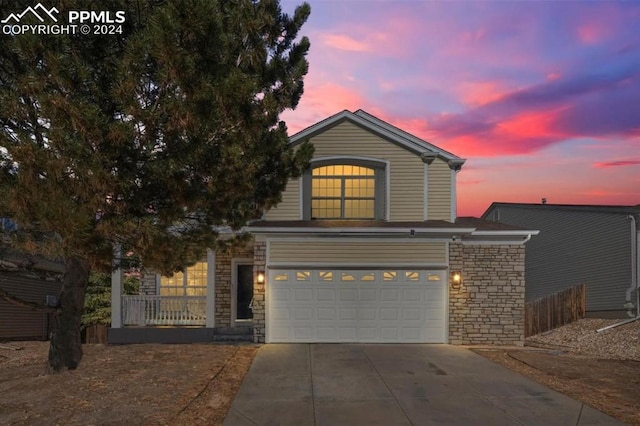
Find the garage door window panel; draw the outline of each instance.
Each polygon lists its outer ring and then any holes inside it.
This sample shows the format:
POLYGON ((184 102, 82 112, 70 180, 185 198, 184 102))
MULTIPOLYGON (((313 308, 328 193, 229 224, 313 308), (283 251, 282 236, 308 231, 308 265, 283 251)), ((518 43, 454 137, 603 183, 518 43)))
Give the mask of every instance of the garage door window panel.
POLYGON ((418 282, 420 279, 420 273, 416 271, 406 271, 405 274, 405 281, 412 282, 418 282))
POLYGON ((397 281, 397 272, 395 271, 384 271, 383 274, 383 280, 386 281, 397 281))
POLYGON ((333 272, 329 271, 319 271, 318 276, 319 281, 333 281, 333 272))
POLYGON ((309 271, 297 271, 296 274, 296 281, 310 281, 311 277, 311 272, 309 271))
POLYGON ((350 273, 341 273, 341 281, 345 281, 350 282, 357 280, 356 279, 354 275, 350 273))

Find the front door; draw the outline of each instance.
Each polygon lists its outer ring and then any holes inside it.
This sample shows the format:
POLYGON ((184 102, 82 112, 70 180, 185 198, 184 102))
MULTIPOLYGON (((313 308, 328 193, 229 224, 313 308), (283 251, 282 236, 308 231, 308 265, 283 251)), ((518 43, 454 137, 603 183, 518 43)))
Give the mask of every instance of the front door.
POLYGON ((235 302, 236 322, 239 323, 251 321, 253 317, 253 313, 251 308, 253 296, 253 264, 236 264, 236 277, 235 302))

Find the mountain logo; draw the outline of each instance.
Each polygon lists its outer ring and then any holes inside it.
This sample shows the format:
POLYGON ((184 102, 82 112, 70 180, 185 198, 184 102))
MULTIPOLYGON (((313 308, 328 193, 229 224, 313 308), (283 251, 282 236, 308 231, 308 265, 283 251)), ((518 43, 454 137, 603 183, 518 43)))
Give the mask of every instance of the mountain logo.
POLYGON ((45 16, 54 22, 59 22, 54 14, 58 14, 59 12, 58 8, 53 7, 49 10, 40 3, 39 3, 34 7, 28 6, 23 12, 19 13, 11 13, 8 17, 1 21, 2 24, 6 24, 12 21, 15 23, 19 23, 24 16, 28 14, 32 15, 42 23, 45 23, 45 16))

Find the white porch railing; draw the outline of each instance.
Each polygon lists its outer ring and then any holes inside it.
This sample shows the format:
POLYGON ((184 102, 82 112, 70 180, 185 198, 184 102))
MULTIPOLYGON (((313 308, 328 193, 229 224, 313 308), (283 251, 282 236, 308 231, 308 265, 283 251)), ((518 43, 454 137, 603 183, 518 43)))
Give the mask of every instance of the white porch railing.
POLYGON ((140 326, 149 325, 200 325, 204 326, 206 322, 206 296, 169 296, 147 295, 122 295, 122 314, 123 325, 136 325, 140 326))

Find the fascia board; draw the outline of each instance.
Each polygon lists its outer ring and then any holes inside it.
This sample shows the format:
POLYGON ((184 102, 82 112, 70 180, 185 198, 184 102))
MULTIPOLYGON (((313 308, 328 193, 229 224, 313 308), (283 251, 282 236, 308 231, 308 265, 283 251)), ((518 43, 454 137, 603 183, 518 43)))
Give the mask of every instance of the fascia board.
POLYGON ((347 110, 344 110, 340 112, 322 120, 300 131, 289 138, 289 143, 294 145, 319 132, 326 128, 330 127, 334 125, 348 117, 351 113, 347 110))
POLYGON ((428 149, 437 153, 444 159, 449 160, 461 160, 463 165, 465 160, 428 142, 413 135, 403 130, 382 121, 378 119, 374 116, 362 110, 358 110, 354 114, 363 118, 381 128, 400 137, 408 140, 420 146, 427 147, 428 149))
POLYGON ((406 234, 412 231, 416 234, 428 233, 433 234, 449 234, 453 235, 472 234, 476 228, 383 228, 336 228, 288 227, 256 227, 246 229, 253 234, 270 233, 283 233, 324 234, 351 234, 355 235, 380 234, 406 234))
POLYGON ((540 231, 538 230, 500 230, 502 231, 494 230, 488 230, 484 231, 479 230, 472 232, 471 236, 498 236, 496 237, 505 236, 505 237, 512 236, 525 236, 532 235, 530 236, 538 235, 540 231))
POLYGON ((526 243, 527 239, 519 238, 521 239, 511 239, 489 240, 470 240, 462 239, 461 244, 464 245, 522 245, 526 243))
MULTIPOLYGON (((330 127, 335 125, 344 120, 349 120, 362 127, 406 149, 415 154, 419 155, 431 149, 422 142, 419 143, 412 141, 400 135, 396 132, 390 131, 379 125, 345 110, 303 130, 292 136, 289 141, 291 145, 295 145, 310 137, 312 137, 330 127)), ((432 150, 442 156, 442 151, 434 147, 432 150)))

